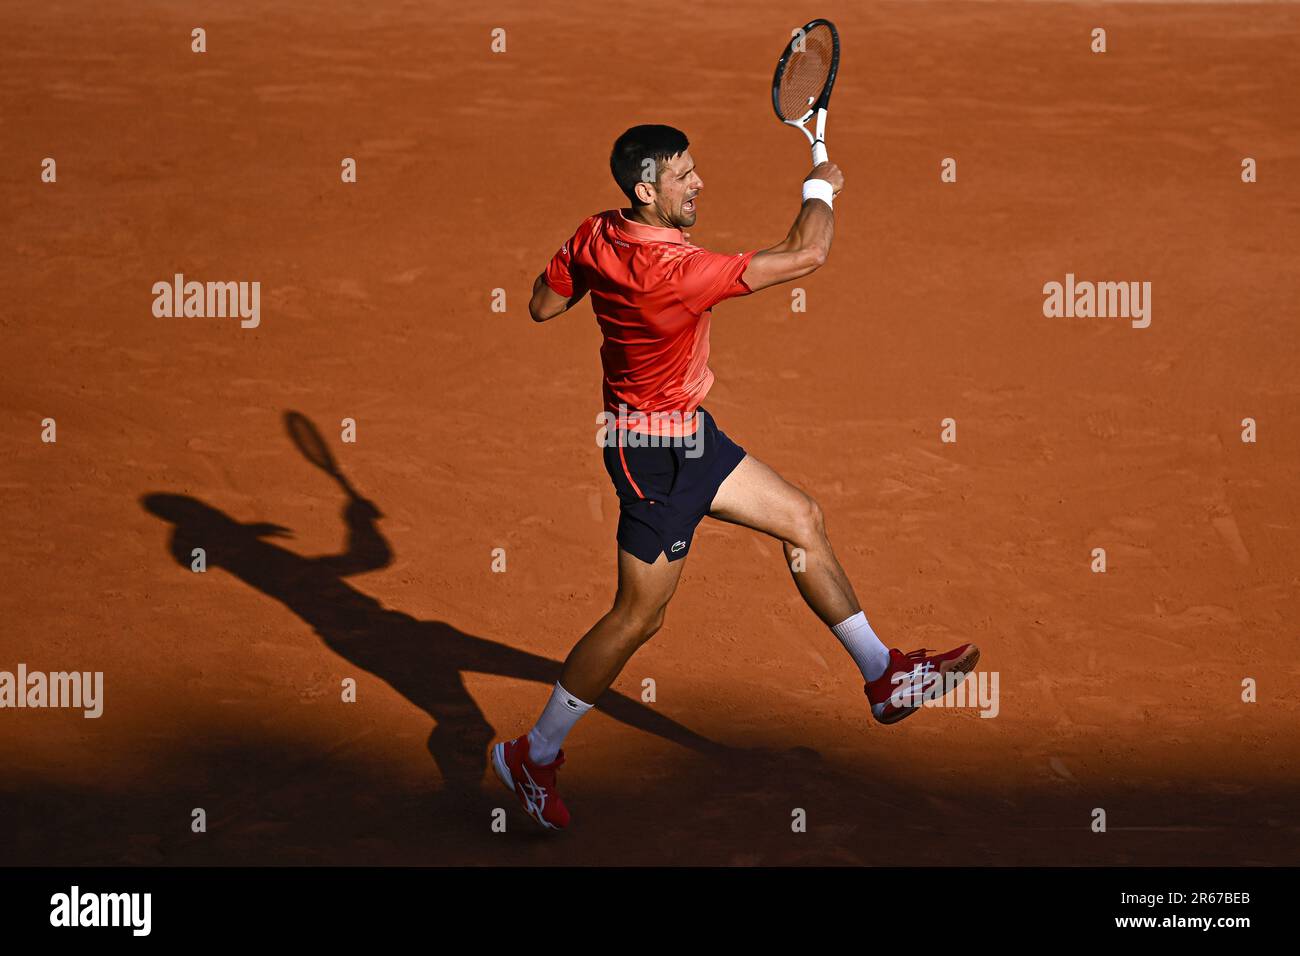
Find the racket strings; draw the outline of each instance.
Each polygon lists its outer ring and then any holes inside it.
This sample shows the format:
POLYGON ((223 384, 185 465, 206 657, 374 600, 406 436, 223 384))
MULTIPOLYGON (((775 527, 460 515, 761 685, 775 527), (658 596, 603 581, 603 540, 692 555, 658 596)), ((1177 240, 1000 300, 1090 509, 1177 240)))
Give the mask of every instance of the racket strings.
POLYGON ((833 59, 833 37, 831 31, 823 26, 817 26, 803 37, 803 49, 792 52, 787 61, 779 83, 777 100, 782 120, 797 120, 806 115, 820 96, 829 77, 833 59))

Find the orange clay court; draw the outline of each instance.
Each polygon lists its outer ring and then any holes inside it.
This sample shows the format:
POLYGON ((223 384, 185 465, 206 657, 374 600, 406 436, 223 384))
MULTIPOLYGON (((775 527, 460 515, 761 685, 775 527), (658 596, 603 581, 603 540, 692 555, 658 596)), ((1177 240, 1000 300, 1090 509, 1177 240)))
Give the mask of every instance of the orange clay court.
POLYGON ((4 217, 0 669, 103 671, 104 712, 0 709, 0 862, 7 864, 1282 864, 1300 852, 1297 625, 1300 448, 1296 318, 1300 208, 1300 5, 1272 4, 864 3, 694 5, 337 3, 58 3, 0 11, 0 179, 4 217), (816 497, 872 625, 891 647, 978 645, 1001 690, 995 719, 970 708, 932 708, 893 728, 872 721, 852 662, 797 597, 776 541, 716 521, 703 523, 665 625, 568 739, 563 787, 575 824, 561 836, 537 832, 459 735, 478 712, 501 737, 528 729, 572 644, 612 599, 617 505, 594 440, 600 401, 599 335, 588 302, 539 327, 525 309, 532 280, 583 217, 623 202, 607 168, 611 141, 633 123, 667 122, 686 131, 705 186, 692 242, 727 254, 778 242, 797 208, 808 144, 775 121, 768 100, 773 62, 791 28, 817 14, 836 20, 844 50, 826 139, 846 178, 830 261, 805 283, 807 311, 791 312, 790 286, 723 303, 713 313, 711 410, 734 439, 816 497), (260 281, 261 322, 153 316, 151 286, 178 273, 200 281, 260 281), (1044 283, 1079 280, 1151 282, 1151 323, 1043 316, 1044 283), (317 425, 338 465, 337 480, 303 456, 284 427, 290 411, 317 425), (641 42, 667 21, 681 26, 670 45, 641 42), (211 552, 205 575, 188 569, 195 545, 211 552), (190 52, 193 27, 207 29, 207 53, 190 52), (339 181, 344 157, 357 159, 357 183, 339 181), (507 808, 508 833, 491 832, 494 807, 507 808), (1105 27, 1108 52, 1091 53, 1089 34, 1105 27), (193 808, 207 811, 207 833, 190 832, 193 808), (944 158, 957 159, 957 182, 939 181, 944 158), (344 481, 372 503, 347 509, 344 481), (1093 808, 1106 809, 1107 833, 1091 832, 1093 808), (356 443, 340 442, 342 419, 356 420, 356 443))

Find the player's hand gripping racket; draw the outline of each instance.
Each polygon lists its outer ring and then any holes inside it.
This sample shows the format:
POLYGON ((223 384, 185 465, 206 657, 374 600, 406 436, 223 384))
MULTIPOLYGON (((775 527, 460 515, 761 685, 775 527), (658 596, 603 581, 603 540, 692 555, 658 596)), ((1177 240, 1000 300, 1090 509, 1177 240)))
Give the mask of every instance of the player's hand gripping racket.
POLYGON ((808 139, 811 146, 814 166, 826 162, 828 157, 825 141, 825 130, 829 100, 836 78, 839 61, 839 39, 835 26, 828 20, 819 17, 795 32, 778 61, 773 81, 773 103, 776 114, 782 122, 800 129, 808 139), (811 131, 806 124, 815 117, 814 127, 811 131))

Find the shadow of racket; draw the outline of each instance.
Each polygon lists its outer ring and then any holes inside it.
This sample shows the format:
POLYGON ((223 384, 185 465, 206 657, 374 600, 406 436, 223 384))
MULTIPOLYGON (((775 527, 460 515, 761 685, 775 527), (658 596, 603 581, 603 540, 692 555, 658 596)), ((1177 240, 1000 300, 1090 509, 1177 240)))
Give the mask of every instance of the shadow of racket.
POLYGON ((344 492, 353 499, 361 499, 360 495, 338 468, 337 463, 316 426, 304 415, 295 411, 287 411, 284 416, 285 426, 293 443, 308 460, 337 481, 344 492))

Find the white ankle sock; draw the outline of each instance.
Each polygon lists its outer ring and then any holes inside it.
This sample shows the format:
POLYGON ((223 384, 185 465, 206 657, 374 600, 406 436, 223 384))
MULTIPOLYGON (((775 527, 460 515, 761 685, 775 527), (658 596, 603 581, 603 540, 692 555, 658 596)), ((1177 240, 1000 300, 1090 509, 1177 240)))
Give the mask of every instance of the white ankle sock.
POLYGON ((870 627, 864 612, 860 612, 830 628, 853 658, 867 683, 878 678, 885 672, 889 662, 889 652, 870 627))
POLYGON ((557 682, 554 687, 550 698, 535 726, 528 734, 529 746, 529 759, 536 764, 548 764, 554 761, 567 735, 581 716, 591 709, 592 705, 582 701, 568 692, 557 682))

